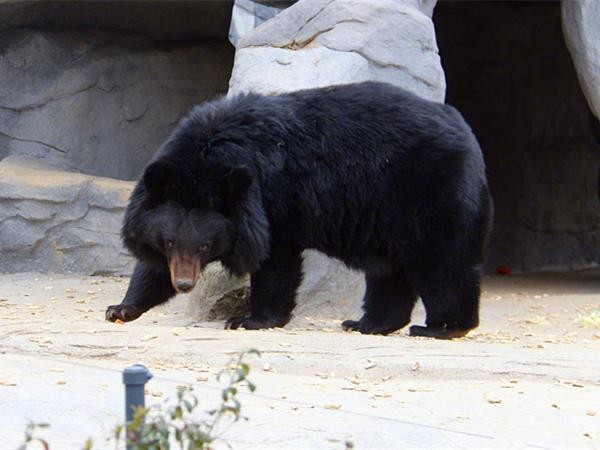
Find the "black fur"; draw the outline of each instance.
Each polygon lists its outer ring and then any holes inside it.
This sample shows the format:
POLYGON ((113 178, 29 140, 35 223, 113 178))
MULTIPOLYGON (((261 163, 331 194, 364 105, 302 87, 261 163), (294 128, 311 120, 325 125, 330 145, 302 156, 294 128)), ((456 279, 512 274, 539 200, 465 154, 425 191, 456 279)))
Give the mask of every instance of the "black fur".
POLYGON ((123 226, 124 243, 140 261, 123 304, 146 310, 175 294, 164 286, 164 275, 148 276, 148 267, 163 275, 167 269, 162 244, 166 227, 187 226, 174 233, 191 247, 208 238, 219 244, 203 262, 219 260, 235 275, 251 273, 251 317, 231 319, 230 327, 260 328, 285 325, 289 321, 301 279, 301 252, 311 247, 364 272, 367 280, 363 317, 358 321, 345 321, 343 327, 367 333, 388 333, 408 325, 416 298, 421 295, 427 312, 426 327, 412 327, 410 333, 445 338, 462 335, 478 325, 480 270, 492 215, 482 154, 474 135, 459 113, 451 106, 430 102, 388 84, 370 82, 269 96, 250 94, 221 99, 198 106, 184 119, 155 157, 132 195, 123 226), (198 224, 209 212, 219 225, 212 232, 198 224), (194 214, 197 219, 182 220, 186 214, 194 214))

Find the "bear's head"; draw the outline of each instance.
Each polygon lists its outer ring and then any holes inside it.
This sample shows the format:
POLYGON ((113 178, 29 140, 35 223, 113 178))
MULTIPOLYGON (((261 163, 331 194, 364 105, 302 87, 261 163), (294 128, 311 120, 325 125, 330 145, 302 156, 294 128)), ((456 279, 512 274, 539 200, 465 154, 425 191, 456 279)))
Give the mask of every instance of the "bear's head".
POLYGON ((260 190, 250 169, 245 166, 229 166, 223 163, 200 158, 194 160, 163 156, 151 163, 146 169, 131 198, 126 212, 122 233, 125 246, 140 260, 161 270, 169 270, 173 287, 179 292, 188 292, 194 287, 203 268, 213 261, 221 261, 228 270, 238 276, 254 272, 269 253, 269 225, 262 204, 260 190))

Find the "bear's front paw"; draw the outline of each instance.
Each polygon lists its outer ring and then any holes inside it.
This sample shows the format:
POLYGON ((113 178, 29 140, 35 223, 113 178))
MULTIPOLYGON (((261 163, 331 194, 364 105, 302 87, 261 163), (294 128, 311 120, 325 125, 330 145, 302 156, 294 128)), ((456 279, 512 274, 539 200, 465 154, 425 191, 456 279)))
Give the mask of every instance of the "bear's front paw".
POLYGON ((342 323, 342 327, 344 331, 357 331, 363 334, 373 334, 386 335, 398 330, 403 326, 398 326, 374 323, 364 319, 357 321, 351 320, 347 320, 342 323))
POLYGON ((414 336, 429 337, 439 339, 450 339, 462 337, 466 335, 471 329, 449 328, 444 324, 441 325, 437 325, 421 326, 414 325, 409 328, 409 335, 414 336))
POLYGON ((144 309, 131 305, 122 305, 112 305, 107 308, 105 316, 106 320, 112 322, 119 320, 126 322, 132 321, 136 319, 142 315, 145 311, 144 309))
POLYGON ((239 328, 243 328, 249 330, 269 329, 270 328, 283 327, 288 323, 289 319, 269 318, 251 316, 249 317, 234 317, 229 319, 225 324, 225 329, 229 329, 234 330, 239 328))

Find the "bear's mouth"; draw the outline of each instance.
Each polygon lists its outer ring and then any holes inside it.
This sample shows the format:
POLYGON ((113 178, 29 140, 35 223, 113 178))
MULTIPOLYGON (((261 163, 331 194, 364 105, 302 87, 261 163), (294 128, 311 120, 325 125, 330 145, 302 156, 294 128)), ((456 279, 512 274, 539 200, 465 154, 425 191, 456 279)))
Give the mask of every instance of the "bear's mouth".
POLYGON ((202 268, 200 258, 197 256, 186 255, 181 253, 176 252, 169 258, 169 265, 171 280, 174 289, 179 293, 188 293, 195 287, 202 268))

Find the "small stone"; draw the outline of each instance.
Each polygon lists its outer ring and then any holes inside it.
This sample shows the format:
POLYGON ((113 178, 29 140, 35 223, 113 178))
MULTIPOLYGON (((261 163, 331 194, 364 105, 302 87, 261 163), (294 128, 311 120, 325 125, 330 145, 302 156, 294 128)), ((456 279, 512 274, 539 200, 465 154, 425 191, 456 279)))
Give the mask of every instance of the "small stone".
POLYGON ((333 410, 337 410, 341 409, 342 404, 327 404, 323 407, 325 407, 325 409, 333 410))
POLYGON ((373 368, 377 366, 376 362, 373 361, 369 359, 367 359, 367 363, 364 367, 364 369, 368 369, 366 370, 373 368))
POLYGON ((158 338, 158 335, 148 335, 141 338, 141 341, 146 341, 153 340, 158 338))

